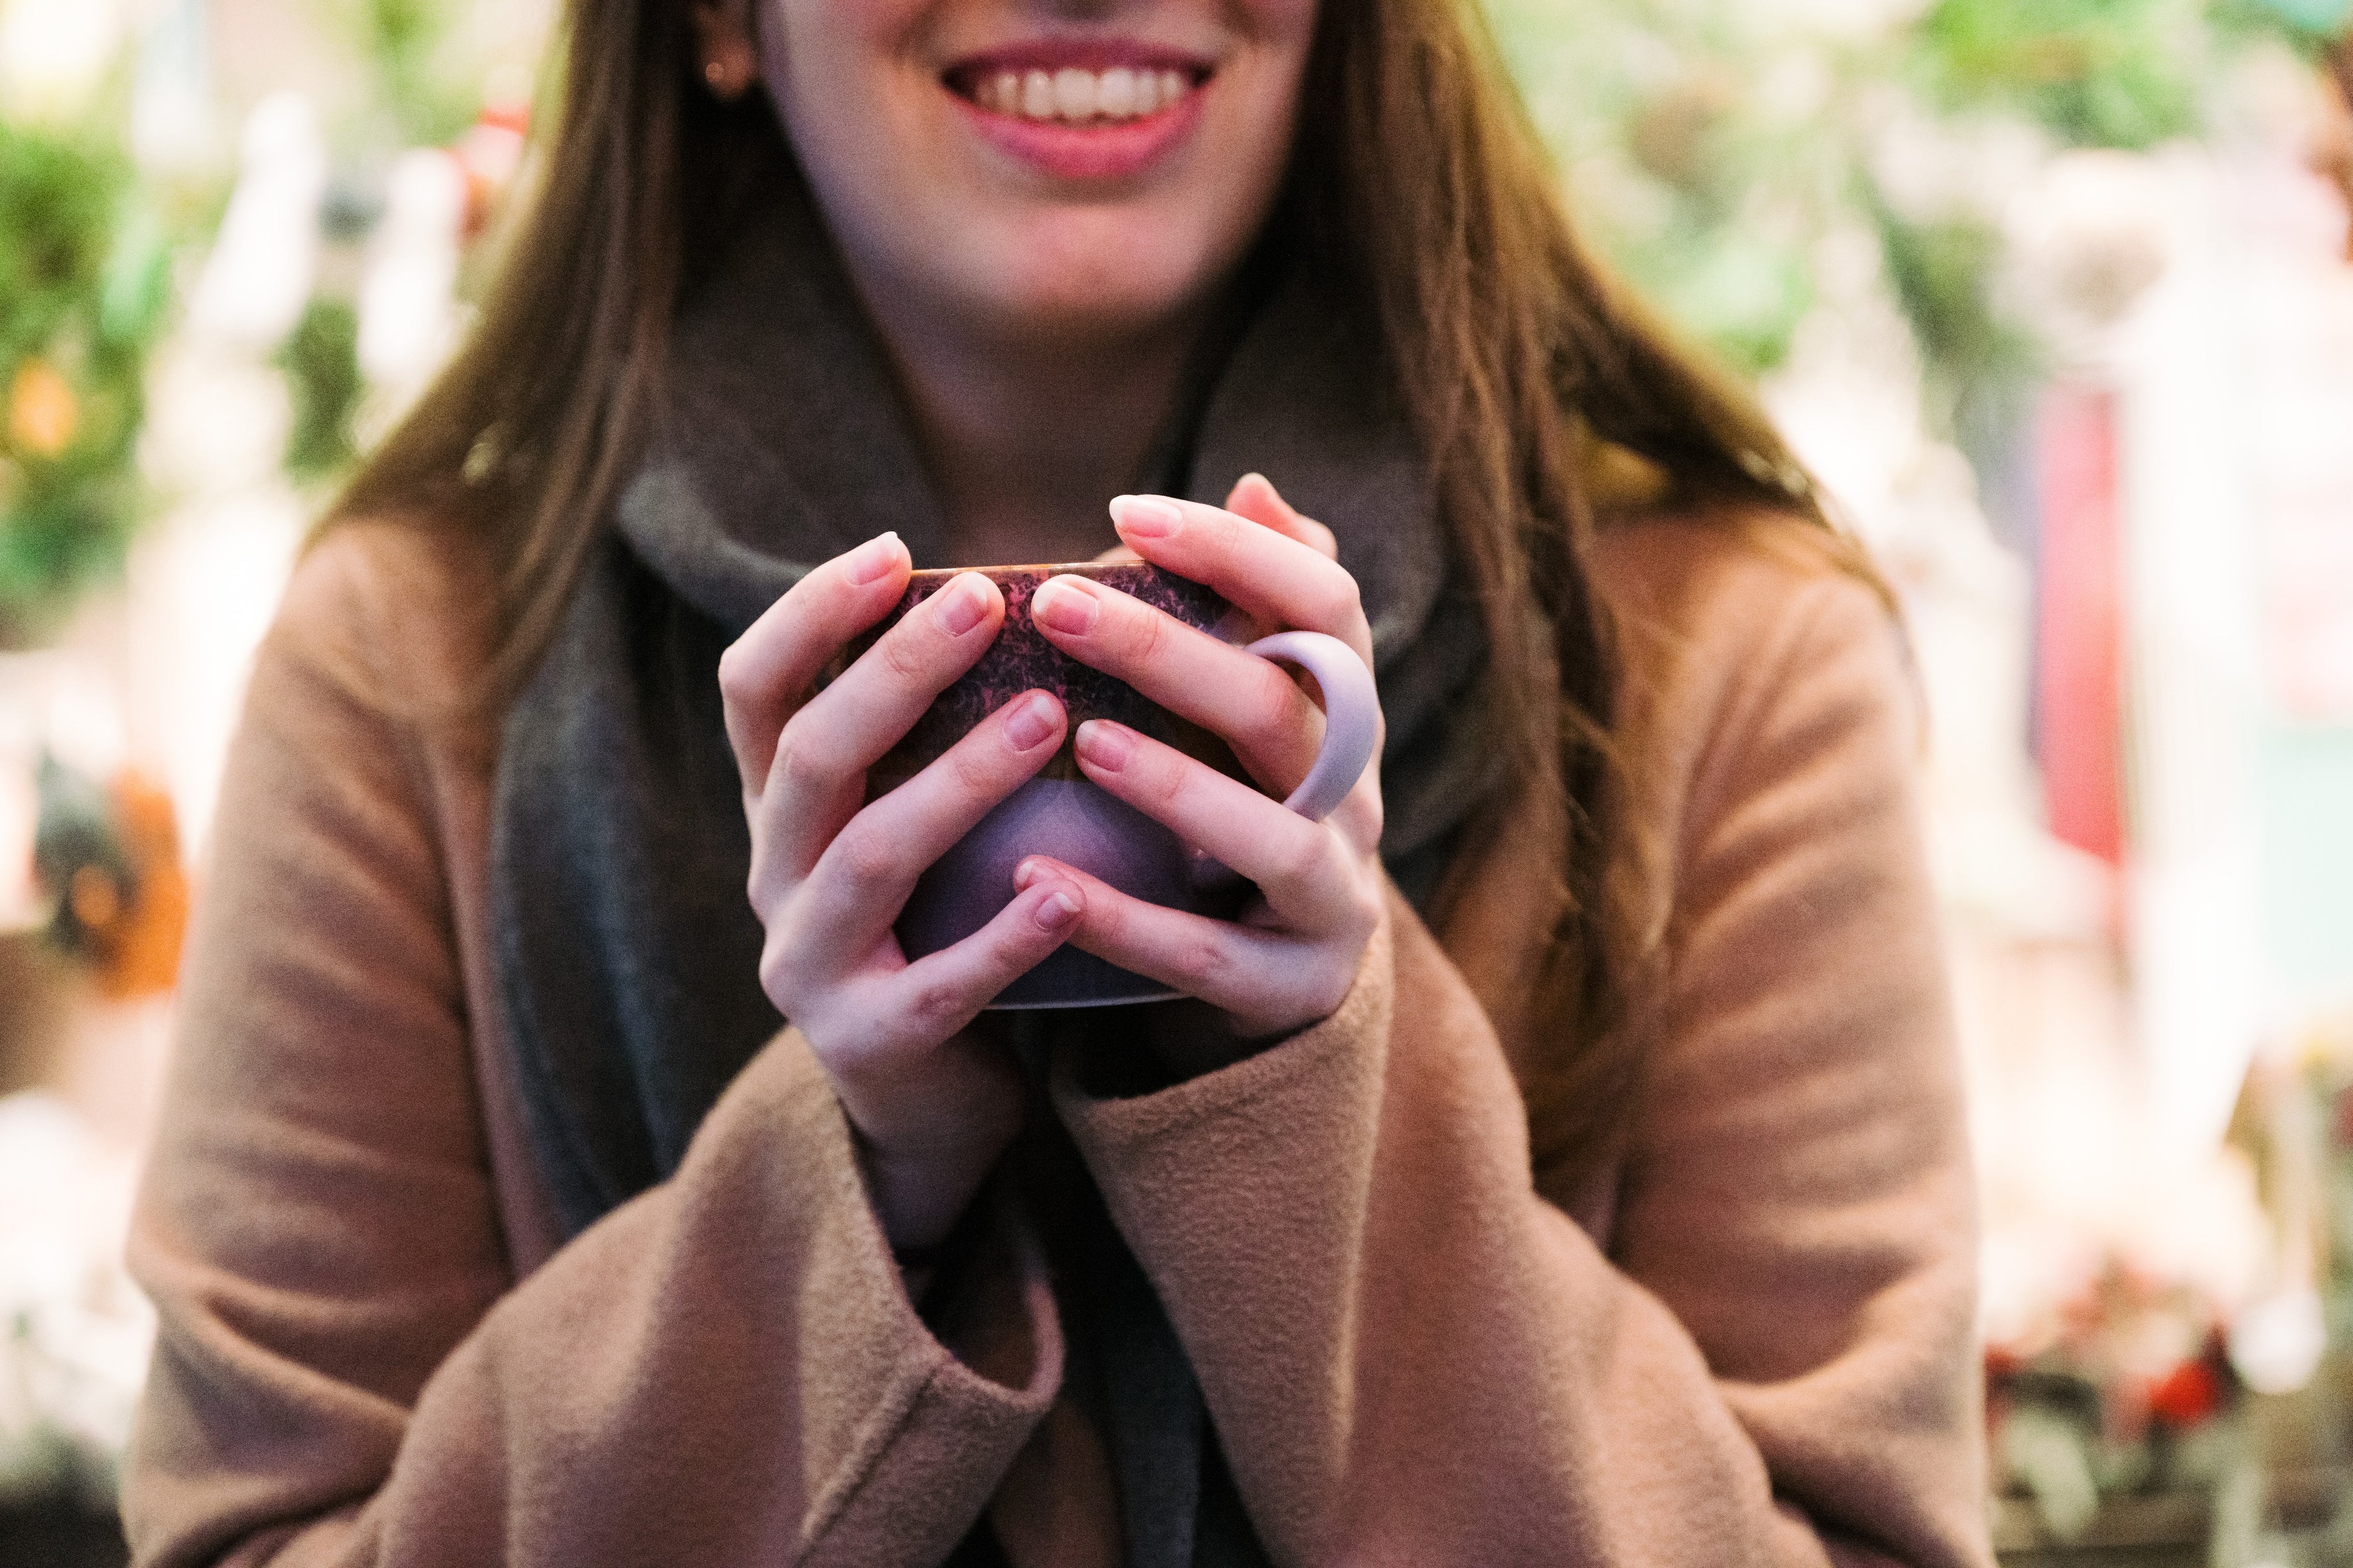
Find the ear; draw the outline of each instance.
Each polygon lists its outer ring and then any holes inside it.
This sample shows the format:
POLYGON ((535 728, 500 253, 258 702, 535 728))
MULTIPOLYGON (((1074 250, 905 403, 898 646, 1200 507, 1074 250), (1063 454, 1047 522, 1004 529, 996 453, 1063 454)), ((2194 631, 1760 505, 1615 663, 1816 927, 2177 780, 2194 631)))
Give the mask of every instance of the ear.
POLYGON ((724 103, 741 97, 758 77, 758 58, 750 9, 753 0, 690 0, 689 12, 696 40, 701 75, 712 95, 724 103))

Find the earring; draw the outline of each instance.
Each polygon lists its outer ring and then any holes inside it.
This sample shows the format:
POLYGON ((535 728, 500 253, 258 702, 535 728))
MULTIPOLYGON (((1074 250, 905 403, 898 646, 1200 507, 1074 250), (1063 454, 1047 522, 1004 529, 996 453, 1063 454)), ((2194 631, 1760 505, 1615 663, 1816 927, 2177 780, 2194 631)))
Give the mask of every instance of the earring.
POLYGON ((723 101, 732 101, 742 95, 749 85, 749 70, 743 62, 714 57, 705 61, 702 73, 707 86, 715 97, 723 101))

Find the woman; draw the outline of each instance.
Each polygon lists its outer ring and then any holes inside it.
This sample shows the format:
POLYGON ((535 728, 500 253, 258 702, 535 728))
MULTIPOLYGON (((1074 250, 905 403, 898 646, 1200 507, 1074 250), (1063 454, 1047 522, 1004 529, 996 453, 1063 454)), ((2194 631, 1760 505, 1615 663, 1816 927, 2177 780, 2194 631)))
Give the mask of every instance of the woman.
POLYGON ((301 569, 256 676, 187 988, 188 1033, 134 1247, 164 1322, 126 1498, 143 1563, 1986 1563, 1975 1413, 1969 1194, 1931 914, 1905 780, 1914 734, 1892 630, 1761 419, 1633 320, 1573 247, 1488 50, 1452 0, 579 0, 541 202, 468 353, 360 478, 301 569), (985 578, 961 579, 820 690, 828 660, 899 597, 910 564, 1069 559, 1118 547, 1219 587, 1261 623, 1331 632, 1375 662, 1388 725, 1382 766, 1324 826, 1282 812, 1320 721, 1296 688, 1105 591, 1040 595, 1055 640, 1231 739, 1265 795, 1109 726, 1078 736, 1087 773, 1250 875, 1263 894, 1239 925, 1179 918, 1034 859, 987 931, 910 965, 888 929, 915 873, 1054 750, 1067 721, 1042 695, 1010 702, 927 774, 868 804, 862 771, 995 634, 1004 605, 985 578), (1006 980, 1066 942, 1167 982, 1189 1000, 1024 1023, 978 1011, 1006 980))

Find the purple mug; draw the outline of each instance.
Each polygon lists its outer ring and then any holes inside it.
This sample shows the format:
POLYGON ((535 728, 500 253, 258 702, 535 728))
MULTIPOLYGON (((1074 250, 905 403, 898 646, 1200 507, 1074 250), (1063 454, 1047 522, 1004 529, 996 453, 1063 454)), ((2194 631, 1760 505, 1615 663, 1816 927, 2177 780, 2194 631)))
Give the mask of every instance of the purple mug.
MULTIPOLYGON (((965 570, 977 570, 999 585, 1008 609, 998 637, 976 666, 948 689, 869 774, 869 798, 890 791, 936 759, 997 708, 1029 689, 1051 691, 1066 708, 1069 730, 1054 759, 995 808, 922 876, 900 914, 895 931, 910 960, 938 951, 980 930, 1014 897, 1013 872, 1029 854, 1050 856, 1145 901, 1224 919, 1237 913, 1250 889, 1234 873, 1085 778, 1075 763, 1074 732, 1088 719, 1111 719, 1240 777, 1242 772, 1223 742, 1106 674, 1061 653, 1032 624, 1029 605, 1037 587, 1051 575, 1075 574, 1120 590, 1195 627, 1229 641, 1239 616, 1214 590, 1140 562, 916 571, 898 607, 849 650, 853 658, 900 617, 965 570)), ((1339 806, 1374 756, 1381 718, 1372 675, 1353 649, 1329 635, 1293 631, 1253 641, 1247 651, 1300 667, 1314 678, 1324 695, 1327 721, 1322 750, 1308 775, 1283 804, 1314 821, 1339 806)), ((1176 994, 1159 983, 1066 945, 1014 982, 990 1005, 997 1010, 1104 1005, 1166 999, 1176 994)))

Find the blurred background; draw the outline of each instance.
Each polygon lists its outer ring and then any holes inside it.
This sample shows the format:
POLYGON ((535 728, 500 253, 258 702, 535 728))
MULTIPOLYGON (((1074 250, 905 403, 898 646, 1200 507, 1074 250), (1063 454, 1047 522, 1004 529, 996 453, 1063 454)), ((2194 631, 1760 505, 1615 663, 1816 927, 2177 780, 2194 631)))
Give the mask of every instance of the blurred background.
MULTIPOLYGON (((1685 331, 1758 382, 1797 447, 1898 587, 1932 723, 1923 763, 1984 1188, 1988 1412, 1997 1541, 2010 1563, 2353 1564, 2353 0, 1490 0, 1489 12, 1588 236, 1685 331)), ((153 1321, 119 1263, 121 1229, 172 1029, 172 978, 245 674, 309 520, 460 337, 529 150, 552 0, 0 0, 0 1563, 119 1563, 111 1498, 153 1321)))

